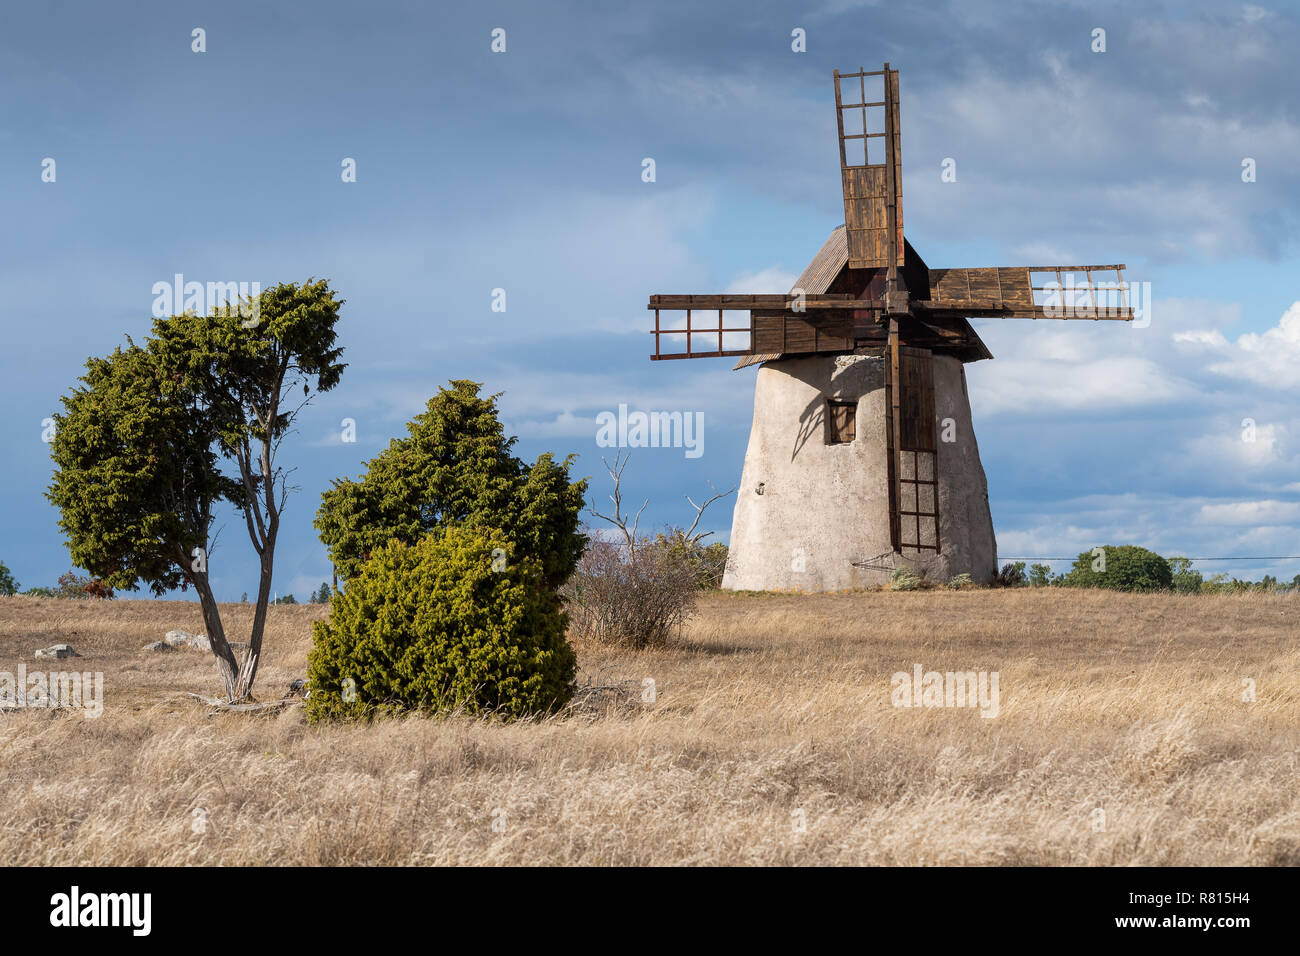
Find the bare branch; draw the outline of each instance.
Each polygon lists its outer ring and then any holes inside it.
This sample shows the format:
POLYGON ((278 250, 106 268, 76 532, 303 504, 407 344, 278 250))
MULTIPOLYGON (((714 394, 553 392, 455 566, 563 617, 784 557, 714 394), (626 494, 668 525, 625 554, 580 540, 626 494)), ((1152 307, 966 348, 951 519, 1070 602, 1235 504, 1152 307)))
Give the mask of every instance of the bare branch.
POLYGON ((630 527, 629 519, 622 511, 621 475, 631 455, 624 457, 618 452, 613 467, 603 457, 602 459, 613 482, 613 493, 609 496, 614 505, 613 516, 602 514, 593 507, 589 509, 591 514, 616 526, 623 534, 630 554, 635 552, 637 528, 641 514, 648 505, 648 497, 632 517, 630 527))
POLYGON ((712 496, 699 505, 694 502, 689 495, 685 496, 687 501, 696 511, 695 518, 691 525, 683 534, 683 540, 689 543, 696 543, 714 532, 706 532, 696 535, 695 530, 706 509, 715 501, 733 494, 736 490, 736 486, 725 492, 718 492, 715 486, 710 482, 710 488, 715 492, 712 496))

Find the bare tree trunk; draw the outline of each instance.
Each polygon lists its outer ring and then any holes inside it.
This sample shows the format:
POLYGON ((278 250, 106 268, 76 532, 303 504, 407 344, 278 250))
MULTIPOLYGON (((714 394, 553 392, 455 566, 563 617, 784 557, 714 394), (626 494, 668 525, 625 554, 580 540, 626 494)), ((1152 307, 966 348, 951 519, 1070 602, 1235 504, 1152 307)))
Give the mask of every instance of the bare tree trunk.
POLYGON ((247 499, 245 516, 250 537, 260 557, 260 573, 258 595, 249 642, 249 651, 242 670, 237 677, 237 691, 241 699, 250 695, 259 664, 272 583, 275 545, 278 532, 279 516, 288 492, 284 475, 274 467, 274 458, 280 421, 279 412, 280 390, 288 364, 287 356, 279 368, 269 407, 264 415, 254 408, 261 431, 258 465, 259 475, 254 480, 251 450, 245 437, 238 459, 247 499), (276 482, 278 476, 280 484, 280 501, 276 501, 276 482), (257 485, 260 481, 261 501, 259 505, 257 485), (259 508, 265 508, 264 518, 259 508))
POLYGON ((274 530, 268 537, 269 546, 264 548, 261 558, 261 568, 258 595, 249 643, 249 657, 250 663, 242 685, 239 689, 242 696, 247 696, 251 691, 261 657, 261 650, 273 577, 273 568, 274 530))
POLYGON ((196 573, 191 577, 199 596, 207 637, 216 660, 227 702, 232 703, 246 695, 246 690, 239 688, 239 668, 234 656, 233 650, 224 635, 224 630, 217 604, 210 588, 206 573, 196 573))

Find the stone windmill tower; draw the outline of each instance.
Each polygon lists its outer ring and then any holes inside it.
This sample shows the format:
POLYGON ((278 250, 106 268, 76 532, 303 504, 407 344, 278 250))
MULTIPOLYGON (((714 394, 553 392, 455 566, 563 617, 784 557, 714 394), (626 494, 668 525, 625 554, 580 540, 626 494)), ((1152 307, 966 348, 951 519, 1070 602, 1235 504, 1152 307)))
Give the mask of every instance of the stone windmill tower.
POLYGON ((755 390, 754 419, 737 497, 724 588, 834 590, 883 582, 895 567, 908 566, 941 580, 963 572, 984 583, 996 573, 997 556, 985 478, 973 430, 963 365, 992 357, 967 318, 1133 319, 1121 265, 930 269, 903 236, 898 75, 887 62, 881 71, 833 74, 845 223, 835 229, 789 293, 753 295, 653 295, 655 360, 740 356, 735 368, 761 363, 755 390), (726 324, 727 311, 749 311, 749 325, 726 324), (684 321, 666 321, 663 312, 685 312, 684 321))

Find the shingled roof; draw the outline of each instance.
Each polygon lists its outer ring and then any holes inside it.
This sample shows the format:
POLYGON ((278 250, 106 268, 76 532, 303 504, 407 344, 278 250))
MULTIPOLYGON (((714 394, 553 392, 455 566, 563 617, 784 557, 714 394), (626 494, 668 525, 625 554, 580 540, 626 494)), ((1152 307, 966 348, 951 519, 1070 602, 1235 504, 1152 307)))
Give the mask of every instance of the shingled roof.
POLYGON ((847 235, 845 226, 842 224, 834 229, 821 248, 796 281, 793 288, 800 288, 807 294, 825 294, 848 261, 847 235))

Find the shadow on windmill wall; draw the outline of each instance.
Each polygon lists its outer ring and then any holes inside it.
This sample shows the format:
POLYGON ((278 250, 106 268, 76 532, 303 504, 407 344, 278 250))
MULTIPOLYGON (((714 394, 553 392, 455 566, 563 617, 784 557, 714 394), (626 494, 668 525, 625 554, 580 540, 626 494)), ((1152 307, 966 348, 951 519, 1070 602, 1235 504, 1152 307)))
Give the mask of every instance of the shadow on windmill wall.
POLYGON ((793 463, 807 442, 815 436, 826 434, 826 406, 829 401, 847 401, 857 403, 864 396, 884 386, 883 363, 878 356, 839 355, 834 358, 834 368, 827 382, 826 365, 821 363, 793 362, 769 362, 765 366, 795 379, 816 393, 801 412, 790 459, 793 463))

